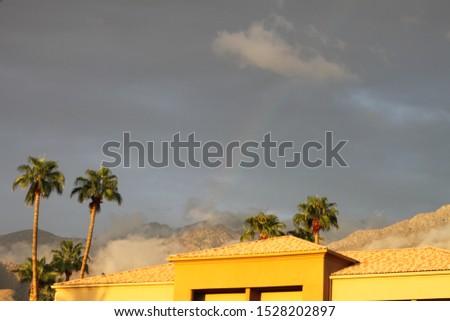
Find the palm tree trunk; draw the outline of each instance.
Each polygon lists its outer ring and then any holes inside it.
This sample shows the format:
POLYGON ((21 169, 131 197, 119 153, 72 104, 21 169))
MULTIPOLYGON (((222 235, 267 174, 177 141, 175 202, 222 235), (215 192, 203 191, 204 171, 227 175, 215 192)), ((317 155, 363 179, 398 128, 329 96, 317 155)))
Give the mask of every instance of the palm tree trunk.
POLYGON ((319 244, 319 232, 321 228, 320 219, 317 217, 316 216, 313 220, 312 225, 312 231, 314 236, 315 244, 319 244))
POLYGON ((314 236, 315 244, 319 244, 319 233, 317 232, 318 233, 314 233, 314 236))
POLYGON ((39 209, 40 201, 40 193, 36 192, 35 194, 34 213, 33 231, 32 238, 32 279, 30 287, 30 292, 29 301, 38 301, 38 283, 37 260, 37 250, 38 228, 39 209))
POLYGON ((96 205, 90 205, 90 223, 88 233, 85 250, 82 265, 80 272, 80 278, 82 279, 84 276, 85 271, 87 262, 89 255, 90 248, 92 240, 95 221, 96 211, 97 208, 96 205))

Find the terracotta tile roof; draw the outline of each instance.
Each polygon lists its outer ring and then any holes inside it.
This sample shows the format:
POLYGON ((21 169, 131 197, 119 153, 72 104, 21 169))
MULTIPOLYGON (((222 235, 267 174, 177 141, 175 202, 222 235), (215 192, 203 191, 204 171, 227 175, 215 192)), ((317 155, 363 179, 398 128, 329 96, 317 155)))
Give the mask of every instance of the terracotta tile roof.
POLYGON ((172 263, 167 264, 165 264, 147 267, 126 271, 90 277, 82 279, 78 279, 65 282, 57 283, 54 285, 55 287, 62 286, 92 285, 121 284, 164 282, 174 282, 174 268, 172 263))
POLYGON ((426 247, 422 248, 414 248, 394 249, 376 250, 354 251, 346 251, 338 252, 348 257, 353 258, 359 262, 359 263, 345 268, 333 273, 332 276, 347 275, 359 275, 376 274, 395 273, 414 272, 441 271, 450 270, 450 251, 448 251, 432 247, 426 247))
POLYGON ((241 243, 209 249, 172 255, 168 259, 169 261, 188 259, 214 258, 255 256, 268 255, 272 254, 279 255, 302 253, 327 252, 327 247, 319 245, 288 235, 289 236, 276 237, 267 239, 241 243))

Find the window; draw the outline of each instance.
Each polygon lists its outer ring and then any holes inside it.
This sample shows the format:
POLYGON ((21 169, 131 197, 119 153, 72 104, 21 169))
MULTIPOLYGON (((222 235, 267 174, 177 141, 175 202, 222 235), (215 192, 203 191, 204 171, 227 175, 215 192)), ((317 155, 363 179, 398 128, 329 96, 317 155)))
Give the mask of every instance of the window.
POLYGON ((213 289, 201 289, 193 291, 193 301, 244 301, 248 300, 253 301, 300 301, 303 299, 302 292, 302 286, 283 286, 281 287, 267 287, 249 288, 213 289))
POLYGON ((239 288, 237 289, 221 289, 199 290, 193 290, 193 300, 196 301, 245 301, 246 297, 245 288, 239 288))
POLYGON ((250 300, 257 301, 302 301, 302 286, 287 286, 285 287, 275 287, 255 288, 251 289, 250 300))

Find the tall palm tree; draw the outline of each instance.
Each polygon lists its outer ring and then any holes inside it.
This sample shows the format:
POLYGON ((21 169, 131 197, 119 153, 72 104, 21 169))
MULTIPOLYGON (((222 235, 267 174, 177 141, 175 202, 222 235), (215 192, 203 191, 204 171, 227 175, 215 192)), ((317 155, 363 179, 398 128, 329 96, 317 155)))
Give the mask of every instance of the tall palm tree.
MULTIPOLYGON (((55 270, 59 273, 65 275, 65 281, 69 281, 74 271, 75 272, 80 271, 82 264, 83 257, 82 253, 83 249, 82 243, 78 243, 74 244, 73 240, 63 240, 60 244, 60 249, 52 250, 53 258, 51 263, 55 270)), ((86 271, 88 274, 88 267, 86 264, 86 271)))
POLYGON ((278 216, 271 214, 266 215, 264 212, 260 212, 260 213, 254 216, 248 218, 244 221, 244 225, 245 231, 240 238, 241 242, 248 239, 253 240, 257 232, 259 235, 259 240, 266 239, 272 237, 280 236, 284 235, 283 229, 285 228, 285 224, 279 221, 278 216))
MULTIPOLYGON (((38 299, 42 301, 48 301, 54 299, 54 291, 51 287, 56 281, 57 275, 58 277, 58 272, 54 271, 52 265, 46 263, 46 259, 47 258, 43 257, 37 261, 37 265, 38 293, 38 299)), ((32 266, 32 260, 29 256, 25 262, 12 271, 18 275, 20 283, 26 283, 31 282, 33 277, 32 266)), ((33 287, 31 283, 30 288, 30 293, 33 287)))
POLYGON ((54 189, 58 194, 62 194, 65 182, 65 177, 58 169, 58 164, 54 161, 46 161, 44 157, 37 158, 29 156, 27 159, 28 163, 21 165, 16 169, 23 174, 14 180, 12 188, 14 190, 18 187, 24 189, 29 188, 25 198, 25 203, 30 206, 34 204, 34 217, 32 243, 32 275, 30 297, 30 301, 36 301, 38 298, 37 271, 37 246, 38 230, 39 208, 41 197, 48 198, 54 189))
POLYGON ((293 223, 296 228, 303 228, 312 232, 314 236, 314 240, 316 244, 319 244, 319 234, 320 230, 328 231, 332 227, 339 228, 337 216, 339 213, 336 207, 336 203, 328 202, 327 197, 313 196, 307 196, 307 203, 300 203, 298 206, 298 213, 293 216, 293 223))
POLYGON ((71 193, 71 197, 76 194, 78 194, 78 201, 81 203, 89 199, 90 221, 88 233, 83 260, 80 273, 80 278, 83 278, 86 270, 87 262, 91 245, 95 221, 96 214, 100 212, 103 200, 114 201, 121 205, 122 201, 122 197, 118 192, 118 180, 116 176, 112 174, 111 170, 108 168, 102 167, 97 171, 89 169, 85 172, 86 177, 76 177, 74 184, 76 186, 71 193))

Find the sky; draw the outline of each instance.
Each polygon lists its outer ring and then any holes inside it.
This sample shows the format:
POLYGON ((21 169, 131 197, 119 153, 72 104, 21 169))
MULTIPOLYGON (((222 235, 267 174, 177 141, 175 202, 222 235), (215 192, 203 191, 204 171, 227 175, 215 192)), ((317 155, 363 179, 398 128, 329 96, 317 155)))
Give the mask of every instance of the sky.
MULTIPOLYGON (((214 140, 225 146, 230 142, 262 142, 268 132, 275 142, 292 142, 295 147, 277 160, 275 169, 262 163, 255 168, 239 168, 239 160, 249 159, 234 153, 232 166, 179 168, 172 161, 166 168, 138 167, 137 149, 131 151, 129 169, 121 165, 111 169, 118 176, 123 205, 105 203, 96 223, 96 233, 108 230, 116 223, 139 216, 144 223, 156 221, 176 227, 207 219, 244 218, 262 211, 274 214, 288 222, 308 195, 321 195, 338 204, 340 225, 355 228, 379 226, 409 218, 417 213, 432 211, 450 202, 449 177, 450 125, 450 1, 376 1, 354 0, 320 1, 267 0, 235 1, 51 0, 2 0, 0 7, 0 235, 32 227, 32 208, 24 205, 25 190, 12 191, 12 182, 19 174, 16 169, 31 155, 57 161, 66 178, 64 195, 53 194, 41 203, 40 228, 62 236, 86 237, 89 219, 88 204, 70 198, 74 180, 89 168, 98 169, 102 161, 112 160, 102 153, 102 145, 110 141, 123 142, 123 133, 128 132, 132 141, 153 142, 157 146, 179 134, 183 141, 192 133, 201 144, 214 140), (347 141, 338 152, 348 166, 342 166, 334 159, 330 166, 286 168, 284 162, 311 140, 325 145, 326 132, 333 132, 333 145, 347 141)), ((324 150, 311 149, 310 160, 324 158, 324 150)), ((264 155, 261 148, 252 150, 264 155)))

